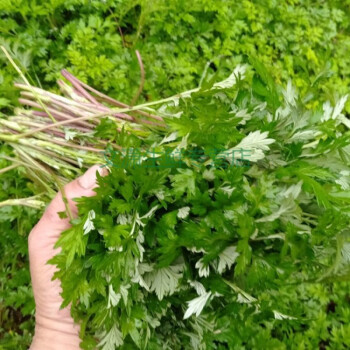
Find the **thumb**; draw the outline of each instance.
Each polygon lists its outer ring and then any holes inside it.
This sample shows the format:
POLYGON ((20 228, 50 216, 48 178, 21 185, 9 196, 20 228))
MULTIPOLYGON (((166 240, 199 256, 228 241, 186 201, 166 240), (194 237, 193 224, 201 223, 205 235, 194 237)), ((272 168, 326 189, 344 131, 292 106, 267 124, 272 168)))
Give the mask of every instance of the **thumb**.
MULTIPOLYGON (((98 164, 90 168, 80 177, 64 186, 63 191, 69 207, 74 217, 77 215, 77 209, 76 202, 73 201, 74 198, 83 197, 90 197, 96 194, 94 190, 97 186, 96 179, 97 181, 97 171, 102 177, 108 174, 107 168, 101 168, 98 164)), ((51 236, 52 235, 58 237, 62 231, 70 227, 69 218, 60 218, 58 213, 66 210, 61 191, 60 191, 48 206, 42 217, 33 230, 37 230, 51 236)))

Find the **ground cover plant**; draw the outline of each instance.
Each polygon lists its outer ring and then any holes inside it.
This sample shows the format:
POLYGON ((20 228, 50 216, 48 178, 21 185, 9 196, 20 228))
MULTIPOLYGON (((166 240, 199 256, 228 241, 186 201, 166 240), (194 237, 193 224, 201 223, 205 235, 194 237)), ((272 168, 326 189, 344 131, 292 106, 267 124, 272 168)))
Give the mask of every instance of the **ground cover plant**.
MULTIPOLYGON (((208 60, 216 60, 220 56, 226 56, 229 68, 236 65, 247 55, 256 55, 271 71, 277 82, 286 82, 291 77, 298 89, 307 90, 315 77, 320 74, 331 75, 318 90, 332 100, 334 91, 341 95, 345 94, 349 85, 349 1, 315 1, 301 0, 275 1, 269 0, 247 1, 192 1, 190 8, 187 2, 182 0, 167 1, 159 0, 150 2, 141 0, 112 1, 80 0, 33 2, 25 0, 3 0, 0 5, 0 43, 10 50, 36 81, 46 86, 55 87, 61 69, 65 69, 102 91, 116 95, 125 102, 131 101, 139 82, 139 72, 134 50, 139 49, 148 68, 143 97, 153 100, 195 87, 208 60)), ((15 104, 18 98, 13 86, 13 70, 3 67, 1 74, 2 105, 15 104)))
MULTIPOLYGON (((26 97, 39 102, 33 105, 39 117, 49 123, 31 125, 26 118, 12 117, 2 123, 7 129, 2 136, 14 150, 31 174, 34 161, 27 163, 29 155, 43 162, 41 158, 31 151, 23 157, 24 150, 15 146, 26 140, 26 147, 36 147, 38 154, 45 155, 47 149, 65 161, 78 159, 78 153, 64 154, 63 148, 72 149, 87 142, 77 123, 84 120, 103 119, 94 131, 89 130, 84 134, 98 136, 95 145, 101 147, 101 142, 107 142, 103 157, 110 172, 109 177, 99 179, 98 200, 89 198, 79 200, 80 218, 73 221, 73 227, 63 233, 58 243, 63 252, 50 261, 60 267, 56 277, 62 281, 64 305, 72 304, 72 314, 77 322, 82 322, 82 348, 89 349, 139 348, 144 349, 170 348, 220 349, 259 348, 263 343, 275 348, 296 346, 294 334, 304 327, 310 327, 305 310, 310 300, 309 288, 349 279, 349 231, 349 120, 341 113, 348 97, 343 95, 333 106, 328 102, 313 110, 305 108, 305 98, 301 98, 290 82, 285 89, 279 88, 259 61, 251 58, 250 65, 238 65, 227 78, 217 82, 217 75, 205 70, 199 87, 162 100, 134 106, 122 106, 101 111, 103 104, 95 104, 96 112, 58 122, 49 120, 65 108, 58 103, 58 95, 49 95, 41 90, 20 85, 26 97), (262 329, 254 336, 243 336, 239 324, 249 335, 250 323, 262 329), (145 123, 143 119, 131 120, 133 112, 150 117, 154 122, 145 123), (36 142, 55 129, 64 128, 42 144, 36 142), (65 136, 69 137, 64 147, 56 148, 59 137, 65 136), (243 81, 246 75, 253 76, 250 83, 243 81), (23 133, 18 135, 10 133, 11 128, 23 133), (264 330, 270 326, 270 332, 264 335, 264 330)), ((87 103, 102 95, 80 83, 64 70, 63 75, 74 84, 71 90, 61 83, 74 99, 63 102, 79 114, 78 99, 82 108, 93 108, 87 103)), ((339 335, 333 342, 339 348, 347 348, 347 324, 342 319, 336 327, 339 335)), ((67 165, 49 164, 57 173, 53 178, 66 175, 67 165)), ((88 153, 79 162, 89 163, 88 153)), ((323 338, 313 338, 320 347, 323 338)), ((93 149, 86 148, 82 151, 93 153, 93 149)))
MULTIPOLYGON (((349 35, 348 2, 268 1, 244 1, 238 5, 234 2, 195 2, 191 8, 181 1, 164 2, 105 1, 53 1, 44 3, 24 1, 2 1, 0 5, 0 41, 8 50, 25 73, 32 77, 31 83, 57 93, 56 79, 60 78, 60 70, 65 67, 76 76, 98 89, 129 104, 136 98, 140 80, 140 70, 135 48, 141 53, 146 72, 145 88, 136 102, 153 101, 196 87, 209 60, 213 60, 208 70, 217 70, 216 82, 224 78, 235 65, 244 61, 247 54, 256 54, 268 67, 276 81, 285 84, 290 76, 303 98, 312 92, 302 103, 307 108, 322 110, 325 99, 329 99, 333 107, 348 91, 349 80, 348 61, 349 35), (219 60, 223 54, 227 58, 219 60)), ((34 305, 32 300, 27 263, 26 236, 35 222, 49 196, 33 197, 39 193, 38 181, 28 180, 28 169, 19 166, 1 174, 0 196, 2 203, 0 210, 1 243, 0 308, 0 348, 28 348, 33 328, 34 305), (4 204, 24 204, 24 207, 4 204)), ((348 346, 343 340, 348 338, 348 320, 349 288, 347 283, 329 282, 320 284, 303 283, 299 286, 279 286, 280 296, 286 295, 297 315, 304 315, 296 321, 274 318, 247 318, 245 309, 239 309, 236 328, 231 331, 238 347, 259 348, 259 344, 266 343, 272 348, 329 348, 340 349, 348 346)), ((2 120, 13 114, 13 107, 18 105, 18 90, 13 84, 18 75, 5 58, 0 64, 0 82, 2 120)), ((115 135, 106 135, 109 121, 103 120, 100 127, 101 142, 113 141, 115 135)), ((1 143, 1 156, 14 159, 13 148, 6 142, 1 143)), ((81 170, 77 167, 66 171, 63 182, 81 170)), ((2 169, 11 166, 11 161, 2 157, 0 161, 2 169)), ((93 342, 89 336, 95 331, 89 328, 86 343, 93 342)), ((328 189, 325 179, 313 178, 328 189)), ((297 242, 287 244, 295 249, 301 245, 297 242)), ((340 260, 342 251, 339 247, 337 256, 340 260)), ((288 314, 283 308, 277 312, 288 314)), ((248 72, 248 82, 252 75, 248 72)), ((130 342, 130 336, 124 343, 130 342)))

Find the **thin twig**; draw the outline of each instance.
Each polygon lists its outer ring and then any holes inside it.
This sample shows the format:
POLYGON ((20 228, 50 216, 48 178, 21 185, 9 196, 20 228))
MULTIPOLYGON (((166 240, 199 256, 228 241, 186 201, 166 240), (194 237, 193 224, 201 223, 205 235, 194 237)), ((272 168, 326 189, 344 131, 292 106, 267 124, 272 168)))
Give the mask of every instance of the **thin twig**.
POLYGON ((143 63, 142 58, 138 50, 135 50, 135 51, 138 61, 140 68, 140 84, 138 89, 135 95, 132 100, 131 105, 132 106, 135 104, 143 90, 145 81, 145 72, 143 63))
MULTIPOLYGON (((76 129, 80 131, 85 132, 87 133, 92 132, 92 125, 88 123, 83 121, 78 122, 76 123, 81 125, 75 125, 75 120, 72 120, 72 128, 73 126, 75 130, 76 129)), ((47 117, 47 115, 45 112, 37 111, 32 111, 33 113, 33 115, 40 117, 47 117)))
MULTIPOLYGON (((79 81, 80 85, 84 87, 88 90, 92 92, 96 95, 102 100, 111 104, 118 107, 127 108, 131 108, 128 105, 112 98, 109 96, 104 94, 88 85, 75 78, 78 82, 79 81)), ((143 115, 156 120, 163 121, 163 118, 159 116, 151 114, 151 113, 144 111, 139 110, 135 110, 138 114, 143 115)), ((69 71, 68 74, 70 74, 69 71)), ((62 70, 65 71, 67 70, 62 70)))
POLYGON ((13 164, 4 168, 0 169, 0 174, 2 174, 15 168, 19 166, 19 164, 13 164))
MULTIPOLYGON (((28 80, 27 80, 25 76, 7 51, 4 46, 1 46, 2 51, 3 51, 7 58, 23 80, 28 86, 32 91, 35 95, 35 92, 28 80)), ((36 95, 36 97, 38 101, 42 106, 42 108, 46 111, 45 106, 38 95, 36 95)), ((47 111, 48 115, 49 115, 53 122, 56 122, 55 118, 47 111)))
POLYGON ((102 149, 97 149, 92 147, 84 146, 79 145, 62 141, 60 141, 56 139, 51 139, 50 142, 56 143, 56 144, 64 146, 69 148, 73 148, 81 150, 93 152, 98 153, 100 153, 104 150, 102 149))
POLYGON ((0 202, 0 207, 9 206, 25 206, 40 210, 41 209, 45 207, 45 202, 41 201, 35 198, 42 196, 40 195, 24 198, 10 199, 0 202))
MULTIPOLYGON (((26 137, 40 131, 46 130, 55 127, 68 124, 72 122, 71 120, 66 120, 58 122, 57 122, 28 132, 18 135, 18 137, 26 137)), ((136 106, 128 108, 122 109, 115 111, 121 113, 135 111, 145 106, 159 104, 163 102, 161 101, 158 101, 154 102, 150 102, 143 105, 136 106)), ((97 118, 99 118, 104 117, 112 113, 100 113, 102 114, 97 114, 90 116, 85 116, 76 118, 75 121, 91 120, 97 118)), ((162 100, 164 101, 169 100, 169 101, 173 99, 171 98, 167 99, 162 100)), ((165 123, 164 126, 161 127, 166 127, 165 123)))
POLYGON ((83 86, 81 86, 80 81, 73 75, 67 71, 66 70, 62 70, 61 73, 75 88, 78 91, 88 100, 94 104, 96 105, 100 105, 100 103, 91 95, 85 90, 83 86))
POLYGON ((113 11, 109 8, 109 10, 113 18, 114 18, 118 28, 118 30, 120 34, 122 41, 123 46, 125 49, 126 45, 126 42, 125 42, 123 33, 120 26, 119 25, 118 20, 113 11))

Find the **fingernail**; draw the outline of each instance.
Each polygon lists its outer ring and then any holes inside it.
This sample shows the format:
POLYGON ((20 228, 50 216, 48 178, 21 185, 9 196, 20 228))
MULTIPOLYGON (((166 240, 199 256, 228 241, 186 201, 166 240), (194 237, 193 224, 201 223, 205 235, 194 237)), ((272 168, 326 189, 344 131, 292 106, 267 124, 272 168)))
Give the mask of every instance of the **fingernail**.
POLYGON ((95 185, 96 187, 96 171, 98 171, 101 176, 102 176, 106 175, 105 170, 98 165, 95 165, 86 171, 85 174, 78 178, 78 181, 81 187, 85 189, 89 189, 94 187, 95 185))

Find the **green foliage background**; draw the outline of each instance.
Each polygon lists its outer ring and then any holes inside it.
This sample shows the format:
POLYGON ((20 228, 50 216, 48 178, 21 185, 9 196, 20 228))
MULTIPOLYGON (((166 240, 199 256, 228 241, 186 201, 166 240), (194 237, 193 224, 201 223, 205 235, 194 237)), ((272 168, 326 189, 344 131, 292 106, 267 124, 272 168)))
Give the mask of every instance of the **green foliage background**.
MULTIPOLYGON (((138 88, 140 72, 134 49, 140 50, 146 70, 146 83, 141 99, 146 100, 158 99, 196 86, 208 61, 213 60, 212 68, 220 66, 223 73, 251 55, 256 55, 269 69, 278 83, 285 83, 290 77, 303 94, 320 77, 326 78, 318 85, 318 103, 325 99, 331 100, 348 92, 350 83, 350 1, 264 0, 251 1, 221 0, 151 0, 47 0, 0 0, 0 41, 18 60, 37 85, 54 90, 62 68, 66 68, 81 79, 101 90, 126 102, 130 102, 138 88), (218 59, 226 56, 224 62, 218 59)), ((27 257, 26 236, 41 213, 32 209, 6 206, 0 208, 0 349, 27 349, 33 330, 34 305, 31 294, 27 257)), ((312 295, 305 310, 305 325, 291 338, 285 337, 285 346, 270 339, 284 332, 283 324, 277 320, 265 325, 243 323, 236 328, 242 340, 249 339, 257 348, 268 341, 270 349, 345 349, 343 339, 350 338, 349 285, 330 284, 326 286, 306 286, 308 296, 312 295)), ((8 114, 17 103, 18 95, 12 84, 18 77, 2 55, 0 65, 0 109, 8 114)), ((18 168, 1 176, 0 200, 25 197, 32 194, 31 186, 18 168)), ((5 146, 1 146, 1 154, 11 153, 5 146)), ((8 163, 0 158, 0 167, 6 167, 8 163)), ((303 298, 302 292, 294 299, 303 298)))

